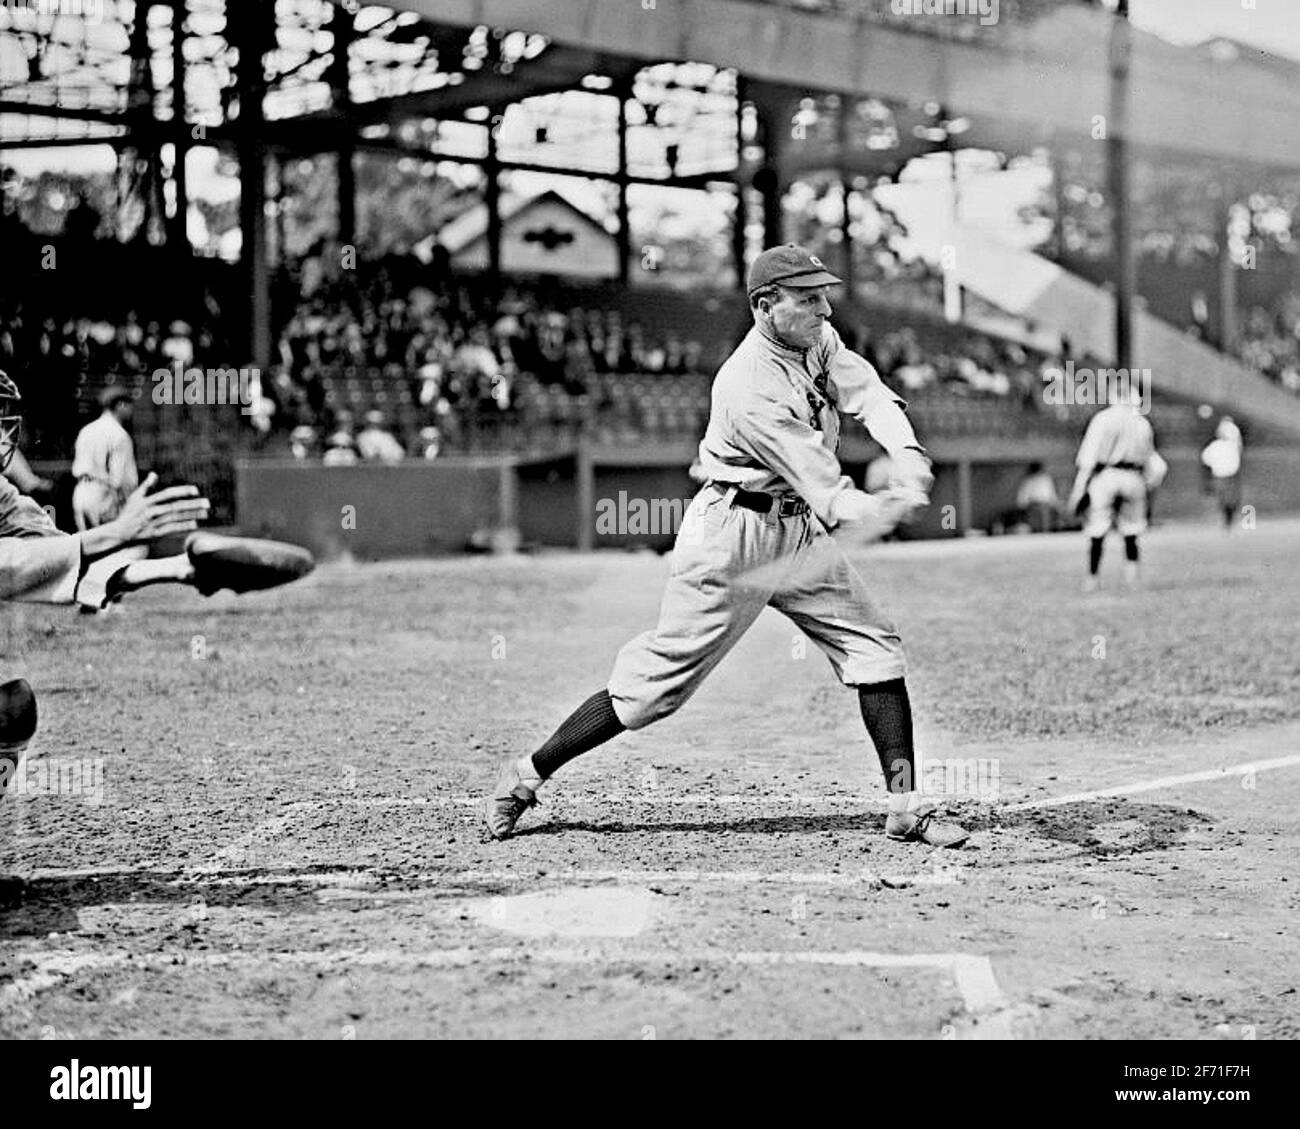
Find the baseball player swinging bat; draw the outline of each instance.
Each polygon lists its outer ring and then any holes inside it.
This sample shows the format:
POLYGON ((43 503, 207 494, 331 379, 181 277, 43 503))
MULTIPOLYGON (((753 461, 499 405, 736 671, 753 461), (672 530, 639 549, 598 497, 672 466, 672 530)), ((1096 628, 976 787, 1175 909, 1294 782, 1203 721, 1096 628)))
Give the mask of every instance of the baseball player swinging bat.
MULTIPOLYGON (((164 582, 189 586, 208 596, 222 589, 244 592, 272 587, 305 576, 315 565, 310 553, 296 546, 198 531, 198 523, 209 513, 209 504, 191 484, 155 490, 158 476, 151 474, 129 495, 115 519, 72 536, 61 532, 38 504, 0 476, 0 599, 76 605, 95 611, 141 588, 164 582), (184 553, 148 560, 149 546, 161 538, 186 533, 184 553)), ((0 683, 0 796, 37 728, 36 697, 24 679, 0 683)), ((21 425, 19 389, 0 371, 0 471, 15 454, 21 425)))
POLYGON ((485 803, 486 829, 494 839, 509 836, 545 781, 565 763, 626 730, 642 728, 678 710, 768 605, 785 614, 825 652, 840 682, 855 692, 865 725, 884 772, 890 802, 885 831, 891 839, 957 847, 969 837, 962 828, 938 821, 916 792, 912 718, 901 639, 835 538, 865 544, 925 504, 934 478, 900 401, 865 359, 846 348, 830 324, 829 288, 841 281, 807 250, 792 244, 767 250, 756 259, 746 280, 754 326, 719 371, 713 386, 709 423, 699 449, 699 476, 705 483, 689 506, 675 543, 658 625, 621 649, 606 687, 586 700, 535 753, 505 762, 485 803), (877 497, 855 489, 837 461, 841 411, 859 419, 890 456, 890 488, 877 497))

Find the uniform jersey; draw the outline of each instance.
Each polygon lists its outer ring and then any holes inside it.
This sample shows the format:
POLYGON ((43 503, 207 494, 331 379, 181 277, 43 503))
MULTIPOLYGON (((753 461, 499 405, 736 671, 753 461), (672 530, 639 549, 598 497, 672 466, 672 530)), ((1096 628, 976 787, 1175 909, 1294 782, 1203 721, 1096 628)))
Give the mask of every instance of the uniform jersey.
POLYGON ((125 429, 111 413, 105 413, 81 429, 76 439, 72 475, 79 480, 88 479, 100 483, 119 498, 124 498, 138 487, 138 475, 131 438, 125 429))
POLYGON ((1085 470, 1122 464, 1145 468, 1154 453, 1154 435, 1149 421, 1132 407, 1125 405, 1113 405, 1100 411, 1089 423, 1077 455, 1076 466, 1085 470))
POLYGON ((1207 467, 1214 478, 1230 478, 1239 473, 1241 462, 1241 447, 1239 443, 1226 438, 1216 438, 1207 445, 1201 455, 1201 461, 1207 467))
MULTIPOLYGON (((868 426, 881 405, 902 405, 903 400, 885 385, 869 362, 846 348, 836 331, 826 324, 821 345, 805 352, 778 342, 754 327, 720 369, 713 385, 709 423, 699 449, 700 468, 706 480, 777 495, 793 492, 803 498, 825 525, 833 525, 830 516, 834 500, 853 483, 842 472, 836 455, 840 434, 839 411, 856 418, 868 426)), ((916 440, 900 411, 892 424, 904 432, 900 446, 916 440)))
POLYGON ((43 509, 4 478, 0 476, 0 599, 63 604, 77 602, 89 607, 102 607, 106 600, 105 586, 109 577, 127 562, 145 555, 148 551, 140 546, 118 551, 88 564, 83 559, 81 537, 62 533, 43 509))

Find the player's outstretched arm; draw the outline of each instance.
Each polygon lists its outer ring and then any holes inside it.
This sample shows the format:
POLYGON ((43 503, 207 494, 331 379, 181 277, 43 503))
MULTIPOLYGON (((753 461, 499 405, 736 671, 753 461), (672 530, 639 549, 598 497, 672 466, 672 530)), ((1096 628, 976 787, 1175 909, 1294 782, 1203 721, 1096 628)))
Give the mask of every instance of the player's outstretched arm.
POLYGON ((171 487, 150 494, 158 479, 152 472, 128 498, 118 518, 102 527, 81 533, 82 552, 88 563, 77 591, 77 601, 96 608, 145 587, 163 583, 187 585, 208 596, 224 588, 240 593, 279 586, 304 576, 314 568, 313 555, 300 547, 267 540, 230 537, 198 530, 198 523, 208 515, 210 504, 190 485, 171 487), (184 552, 170 556, 147 559, 145 546, 164 537, 187 533, 184 552))
POLYGON ((157 481, 157 474, 151 473, 129 496, 118 517, 102 526, 83 532, 81 536, 83 554, 91 560, 133 545, 146 544, 172 534, 192 532, 198 528, 198 522, 208 515, 210 503, 199 495, 198 489, 191 485, 173 486, 150 494, 157 481))

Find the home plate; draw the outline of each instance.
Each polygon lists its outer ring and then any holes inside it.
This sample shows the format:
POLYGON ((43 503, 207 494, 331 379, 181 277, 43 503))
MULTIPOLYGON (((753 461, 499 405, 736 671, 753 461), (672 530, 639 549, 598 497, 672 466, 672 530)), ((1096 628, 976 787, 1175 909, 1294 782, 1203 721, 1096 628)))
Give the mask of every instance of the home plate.
POLYGON ((471 916, 480 923, 490 927, 525 936, 606 937, 633 937, 643 932, 650 923, 653 915, 652 901, 654 896, 648 889, 627 887, 568 887, 529 894, 475 900, 467 905, 471 916))

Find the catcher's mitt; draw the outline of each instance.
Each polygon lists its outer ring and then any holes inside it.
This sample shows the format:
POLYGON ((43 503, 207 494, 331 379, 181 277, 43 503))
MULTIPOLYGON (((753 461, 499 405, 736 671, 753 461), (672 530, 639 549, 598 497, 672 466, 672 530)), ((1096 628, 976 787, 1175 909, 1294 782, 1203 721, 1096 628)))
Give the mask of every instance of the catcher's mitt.
POLYGON ((195 569, 194 584, 197 590, 205 596, 226 588, 238 593, 272 588, 300 578, 313 570, 316 561, 310 552, 296 545, 262 539, 233 537, 204 532, 196 532, 187 537, 185 551, 195 569))

